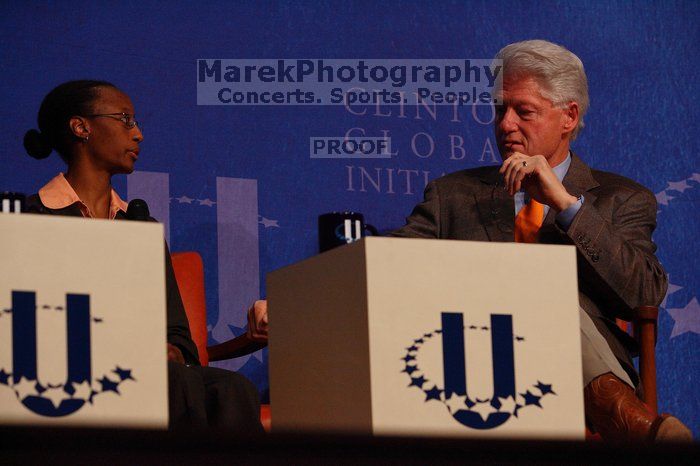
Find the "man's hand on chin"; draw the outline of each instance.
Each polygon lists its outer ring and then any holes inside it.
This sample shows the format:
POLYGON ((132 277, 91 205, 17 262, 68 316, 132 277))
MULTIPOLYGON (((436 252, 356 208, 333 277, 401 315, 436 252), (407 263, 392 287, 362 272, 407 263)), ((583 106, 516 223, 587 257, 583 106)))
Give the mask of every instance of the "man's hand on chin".
POLYGON ((557 212, 564 210, 576 202, 578 198, 568 193, 557 177, 544 156, 540 155, 530 156, 517 152, 512 152, 504 161, 499 171, 503 177, 506 191, 512 196, 522 188, 533 199, 552 208, 557 212))

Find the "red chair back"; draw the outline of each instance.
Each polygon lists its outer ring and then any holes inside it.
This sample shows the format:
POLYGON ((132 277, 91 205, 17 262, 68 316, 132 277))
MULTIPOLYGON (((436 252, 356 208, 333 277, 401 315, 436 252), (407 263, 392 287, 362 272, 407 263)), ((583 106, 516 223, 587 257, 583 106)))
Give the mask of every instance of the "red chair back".
POLYGON ((200 363, 204 366, 208 365, 207 341, 208 337, 203 262, 198 252, 183 252, 171 254, 174 271, 189 323, 191 335, 199 354, 200 363))

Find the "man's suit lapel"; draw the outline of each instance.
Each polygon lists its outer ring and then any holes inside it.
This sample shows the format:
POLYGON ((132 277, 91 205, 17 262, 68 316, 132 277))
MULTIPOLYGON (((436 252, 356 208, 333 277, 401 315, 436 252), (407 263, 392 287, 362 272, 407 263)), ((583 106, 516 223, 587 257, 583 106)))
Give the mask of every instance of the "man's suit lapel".
POLYGON ((503 188, 500 175, 498 172, 498 167, 494 167, 494 170, 487 173, 481 177, 481 182, 484 188, 479 190, 474 194, 480 218, 480 222, 485 229, 490 241, 499 242, 510 242, 514 241, 514 200, 503 188))
POLYGON ((562 182, 564 186, 571 195, 578 196, 584 193, 587 200, 589 197, 594 200, 594 196, 587 192, 601 185, 593 178, 590 168, 576 155, 572 151, 572 161, 568 171, 562 182))

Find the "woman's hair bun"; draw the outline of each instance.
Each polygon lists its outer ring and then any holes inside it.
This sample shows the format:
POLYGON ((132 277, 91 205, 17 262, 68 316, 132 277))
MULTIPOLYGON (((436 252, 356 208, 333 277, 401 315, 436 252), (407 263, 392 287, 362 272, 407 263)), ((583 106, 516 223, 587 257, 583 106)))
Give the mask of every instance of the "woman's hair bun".
POLYGON ((45 159, 51 154, 52 150, 51 144, 47 139, 45 135, 34 129, 31 129, 25 133, 23 142, 25 149, 30 156, 36 159, 45 159))

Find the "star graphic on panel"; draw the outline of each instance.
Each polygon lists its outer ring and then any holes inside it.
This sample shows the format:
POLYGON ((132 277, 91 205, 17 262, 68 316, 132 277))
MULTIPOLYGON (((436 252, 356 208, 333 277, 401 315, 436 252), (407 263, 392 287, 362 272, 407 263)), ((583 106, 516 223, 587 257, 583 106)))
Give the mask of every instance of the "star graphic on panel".
POLYGON ((683 308, 679 308, 667 309, 667 311, 675 321, 673 329, 670 338, 673 338, 687 332, 692 332, 700 334, 700 306, 696 297, 695 297, 683 308))
MULTIPOLYGON (((38 394, 40 394, 47 390, 43 384, 37 380, 35 385, 35 389, 38 394)), ((49 384, 46 385, 50 388, 55 388, 60 387, 60 384, 58 385, 53 386, 49 384)))
POLYGON ((682 181, 674 182, 668 182, 668 187, 665 189, 670 190, 677 191, 682 193, 683 192, 691 187, 687 182, 687 180, 680 180, 682 181))
POLYGON ((207 198, 205 199, 198 200, 200 206, 201 205, 211 207, 217 203, 207 198))
POLYGON ((11 375, 11 373, 6 372, 4 368, 2 369, 0 369, 0 384, 9 385, 9 383, 8 382, 11 375))
POLYGON ((408 366, 408 364, 402 372, 404 372, 410 375, 417 370, 418 370, 417 366, 408 366))
POLYGON ((66 394, 62 388, 50 388, 44 392, 41 396, 50 400, 55 408, 58 408, 62 401, 66 398, 66 394))
POLYGON ((533 394, 528 390, 526 393, 520 395, 524 398, 525 402, 525 406, 531 405, 535 405, 541 408, 542 408, 539 401, 541 397, 539 397, 533 394))
POLYGON ((181 204, 184 203, 189 204, 193 204, 191 203, 195 200, 192 198, 190 198, 184 195, 178 198, 174 198, 181 204))
POLYGON ((499 397, 498 400, 500 404, 500 406, 499 411, 512 413, 514 411, 516 404, 514 399, 513 396, 509 396, 505 398, 503 398, 499 397))
POLYGON ((115 370, 111 371, 116 374, 120 377, 121 382, 128 379, 133 380, 136 380, 132 377, 131 373, 132 371, 128 369, 123 369, 118 366, 116 366, 115 370))
POLYGON ((409 386, 415 386, 422 389, 422 386, 428 381, 424 378, 425 377, 421 375, 421 376, 416 378, 412 377, 411 378, 411 382, 409 386))
POLYGON ((668 297, 672 294, 682 289, 683 287, 673 284, 670 281, 670 276, 669 279, 667 292, 661 304, 660 303, 660 307, 665 308, 666 308, 668 297))
POLYGON ((84 381, 79 384, 73 383, 73 398, 83 399, 87 400, 91 397, 93 392, 90 384, 88 381, 84 381))
POLYGON ((481 402, 483 403, 478 403, 471 407, 470 410, 476 412, 481 416, 484 421, 487 419, 490 414, 494 412, 494 409, 489 402, 481 402))
POLYGON ((259 220, 260 225, 261 224, 266 228, 272 228, 270 227, 280 228, 278 222, 278 220, 268 219, 264 216, 260 216, 261 220, 259 220))
POLYGON ((415 355, 412 355, 408 354, 403 358, 400 359, 404 361, 406 362, 410 362, 409 361, 415 360, 415 355))
POLYGON ((657 202, 662 205, 667 205, 670 200, 674 199, 674 196, 670 196, 665 192, 667 191, 661 191, 655 195, 657 202))
POLYGON ((459 410, 466 410, 466 396, 462 396, 452 393, 449 398, 445 399, 445 403, 449 409, 450 413, 454 413, 459 410))
POLYGON ((438 389, 435 385, 430 390, 424 391, 426 395, 426 397, 425 401, 436 400, 440 401, 442 390, 438 389))
POLYGON ((23 375, 19 382, 14 384, 13 387, 16 393, 19 400, 22 401, 28 396, 36 395, 36 381, 26 379, 23 375))
POLYGON ((102 392, 111 391, 120 394, 118 390, 118 382, 114 382, 107 378, 108 377, 103 376, 99 381, 102 387, 102 392))
POLYGON ((523 408, 523 405, 519 404, 516 403, 514 408, 513 411, 513 415, 516 417, 518 417, 518 411, 523 408))
POLYGON ((536 388, 540 390, 540 391, 543 396, 550 393, 556 395, 556 393, 551 389, 552 385, 550 384, 545 384, 539 381, 538 382, 535 386, 536 388))
POLYGON ((72 397, 74 395, 75 391, 74 387, 73 386, 73 382, 68 381, 63 387, 64 391, 70 396, 72 397))

